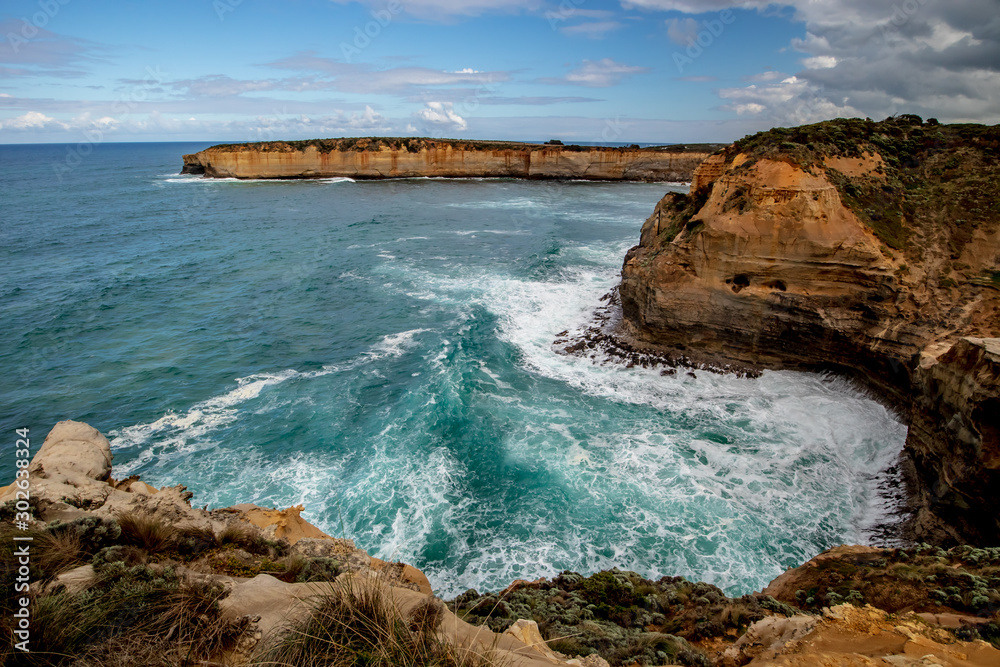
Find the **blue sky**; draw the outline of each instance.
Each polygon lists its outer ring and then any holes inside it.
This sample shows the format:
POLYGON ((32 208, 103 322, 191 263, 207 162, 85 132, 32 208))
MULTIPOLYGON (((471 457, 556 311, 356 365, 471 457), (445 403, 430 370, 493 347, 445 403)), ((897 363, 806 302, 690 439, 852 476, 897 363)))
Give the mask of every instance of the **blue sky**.
POLYGON ((780 4, 757 0, 361 0, 193 0, 116 2, 95 0, 5 0, 0 11, 0 143, 102 141, 259 140, 368 135, 406 135, 538 140, 649 142, 728 141, 760 129, 843 116, 881 117, 906 111, 949 121, 1000 122, 1000 17, 997 0, 788 0, 780 4))

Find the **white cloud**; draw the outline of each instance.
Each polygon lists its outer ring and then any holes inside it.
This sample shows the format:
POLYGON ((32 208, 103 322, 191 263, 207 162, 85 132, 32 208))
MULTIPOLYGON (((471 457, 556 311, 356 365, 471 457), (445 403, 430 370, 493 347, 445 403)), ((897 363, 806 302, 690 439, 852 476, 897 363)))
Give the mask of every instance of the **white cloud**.
POLYGON ((863 115, 845 102, 839 105, 821 96, 819 88, 793 75, 779 82, 761 85, 754 84, 741 88, 724 88, 719 91, 720 97, 727 101, 722 108, 743 115, 760 116, 780 125, 798 125, 816 122, 836 117, 852 117, 863 115))
POLYGON ((27 130, 34 130, 58 128, 67 129, 68 125, 44 114, 36 111, 30 111, 20 116, 2 121, 2 127, 6 129, 27 130))
POLYGON ((836 67, 838 63, 838 59, 833 56, 824 55, 803 59, 802 64, 808 69, 827 69, 836 67))
POLYGON ((647 67, 631 66, 619 63, 610 58, 606 58, 596 61, 584 60, 581 66, 571 71, 564 78, 550 78, 540 79, 541 83, 578 85, 590 87, 610 87, 618 84, 631 75, 649 71, 647 67))
MULTIPOLYGON (((851 108, 860 115, 881 118, 894 113, 905 112, 937 117, 946 122, 974 121, 988 123, 1000 123, 1000 15, 997 11, 997 0, 909 0, 902 2, 855 0, 622 0, 623 7, 653 11, 672 11, 695 15, 727 9, 740 9, 770 12, 776 7, 790 7, 792 20, 805 24, 806 37, 792 40, 790 46, 804 55, 797 85, 785 84, 779 98, 796 89, 802 94, 803 113, 795 113, 793 104, 763 99, 745 103, 766 107, 774 118, 814 117, 824 109, 839 114, 851 108)), ((686 18, 668 20, 668 32, 675 41, 684 40, 694 19, 686 18)), ((741 106, 742 113, 754 113, 757 106, 741 106)), ((758 76, 757 81, 768 82, 767 74, 758 76)), ((734 25, 739 25, 741 15, 736 12, 734 25)))
POLYGON ((755 82, 772 82, 788 78, 788 74, 775 70, 769 70, 750 76, 744 77, 744 81, 755 82))
POLYGON ((453 103, 447 102, 428 102, 423 110, 417 112, 416 117, 422 121, 442 130, 446 129, 450 130, 463 131, 467 129, 467 124, 466 120, 453 111, 453 103))
MULTIPOLYGON (((412 95, 425 86, 486 86, 510 80, 510 73, 503 71, 479 71, 468 67, 454 72, 414 66, 377 69, 366 63, 349 64, 336 59, 319 56, 314 51, 306 51, 266 64, 270 67, 304 73, 303 77, 275 80, 265 80, 264 85, 275 87, 268 89, 300 90, 309 89, 331 89, 350 93, 412 95)), ((252 86, 262 82, 242 82, 252 86)), ((216 77, 205 77, 199 81, 216 77)))
POLYGON ((561 32, 567 35, 576 36, 582 36, 593 39, 600 39, 610 32, 622 28, 623 24, 617 21, 596 21, 592 22, 586 22, 575 25, 560 28, 561 32))
MULTIPOLYGON (((545 4, 540 0, 403 0, 400 4, 403 11, 425 19, 445 21, 457 16, 476 16, 487 13, 500 12, 509 13, 527 10, 538 10, 545 4)), ((331 0, 338 4, 349 4, 355 2, 370 6, 374 11, 385 10, 386 6, 385 0, 331 0)))

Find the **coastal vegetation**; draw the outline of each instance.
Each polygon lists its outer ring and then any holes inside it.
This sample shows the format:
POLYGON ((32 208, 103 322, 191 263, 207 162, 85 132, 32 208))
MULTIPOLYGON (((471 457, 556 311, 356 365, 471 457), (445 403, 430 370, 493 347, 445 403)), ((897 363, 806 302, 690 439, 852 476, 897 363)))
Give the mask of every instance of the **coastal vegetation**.
POLYGON ((749 158, 737 168, 737 173, 745 172, 761 159, 785 161, 810 173, 825 171, 845 202, 887 246, 896 250, 914 250, 926 233, 943 225, 949 227, 953 254, 959 255, 975 229, 1000 224, 1000 127, 971 124, 944 125, 933 119, 924 122, 918 115, 904 114, 877 122, 867 119, 839 119, 791 128, 776 128, 740 139, 724 151, 728 160, 740 154, 749 158), (862 177, 842 173, 825 163, 832 157, 864 159, 879 155, 882 162, 876 173, 862 177))
MULTIPOLYGON (((508 150, 521 151, 533 148, 549 147, 568 152, 640 150, 639 145, 617 146, 603 146, 568 144, 555 139, 537 143, 528 142, 458 139, 421 137, 394 137, 372 136, 300 140, 221 144, 209 148, 236 151, 284 152, 301 151, 311 147, 322 153, 339 152, 375 152, 387 150, 417 153, 422 150, 444 146, 466 151, 503 151, 508 150)), ((706 144, 670 144, 648 147, 641 149, 675 153, 710 153, 724 148, 725 144, 706 144)))

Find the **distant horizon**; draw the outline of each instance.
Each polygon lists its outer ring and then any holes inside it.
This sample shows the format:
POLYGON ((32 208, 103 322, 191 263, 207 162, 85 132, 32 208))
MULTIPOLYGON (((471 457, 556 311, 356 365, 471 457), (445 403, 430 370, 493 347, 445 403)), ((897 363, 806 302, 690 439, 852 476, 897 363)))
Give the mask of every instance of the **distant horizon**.
POLYGON ((302 138, 370 135, 513 139, 529 128, 537 135, 577 144, 620 143, 726 143, 759 131, 844 117, 881 118, 904 112, 951 122, 1000 123, 1000 46, 995 0, 912 0, 876 3, 865 0, 531 0, 307 0, 281 4, 247 0, 220 0, 210 3, 49 2, 10 0, 0 8, 0 144, 215 141, 244 142, 302 138))

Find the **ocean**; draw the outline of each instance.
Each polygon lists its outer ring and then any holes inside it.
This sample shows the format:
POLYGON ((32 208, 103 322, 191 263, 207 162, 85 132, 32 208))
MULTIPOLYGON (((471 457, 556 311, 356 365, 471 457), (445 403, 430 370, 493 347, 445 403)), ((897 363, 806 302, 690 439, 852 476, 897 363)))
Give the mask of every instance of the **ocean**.
POLYGON ((757 591, 776 575, 836 544, 871 542, 895 518, 891 488, 906 429, 892 414, 841 378, 796 372, 765 372, 758 380, 698 371, 695 377, 558 354, 551 345, 560 332, 586 326, 601 297, 616 284, 624 255, 660 197, 684 185, 424 179, 366 182, 344 179, 268 182, 213 180, 178 175, 182 154, 207 147, 202 144, 99 144, 77 161, 58 145, 1 146, 0 418, 6 477, 13 478, 14 428, 30 427, 35 448, 56 420, 84 420, 108 435, 114 451, 114 477, 138 474, 155 486, 182 484, 194 493, 194 505, 216 507, 245 502, 282 507, 304 504, 304 516, 333 536, 351 538, 373 555, 421 567, 441 596, 503 588, 513 580, 618 567, 652 577, 680 575, 718 585, 731 595, 757 591))

